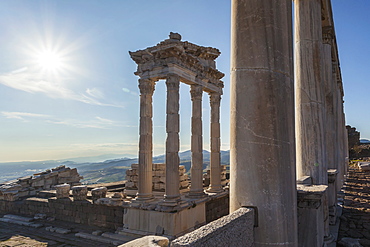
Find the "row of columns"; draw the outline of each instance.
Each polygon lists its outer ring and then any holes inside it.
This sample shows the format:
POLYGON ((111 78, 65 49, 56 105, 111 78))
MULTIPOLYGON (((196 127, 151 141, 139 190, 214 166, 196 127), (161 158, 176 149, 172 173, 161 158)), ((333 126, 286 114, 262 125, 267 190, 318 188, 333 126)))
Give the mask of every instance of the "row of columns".
MULTIPOLYGON (((306 187, 300 187, 300 200, 304 193, 312 193, 307 198, 311 201, 313 194, 320 204, 314 204, 305 212, 315 212, 314 207, 320 207, 320 215, 315 218, 319 226, 316 233, 329 238, 329 211, 330 203, 336 203, 331 194, 336 194, 343 184, 346 167, 346 133, 343 106, 343 91, 337 75, 337 64, 333 64, 333 35, 322 28, 322 0, 294 0, 294 34, 295 66, 293 66, 292 0, 273 1, 269 0, 232 0, 231 81, 230 186, 230 212, 242 207, 250 207, 258 209, 258 226, 255 230, 255 246, 310 246, 306 243, 314 243, 314 239, 310 242, 303 239, 298 240, 297 199, 296 179, 310 178, 313 189, 306 187), (338 172, 337 185, 332 185, 338 172), (293 80, 293 67, 295 71, 293 80)), ((311 246, 317 246, 322 239, 311 246)), ((300 203, 299 207, 304 207, 305 203, 300 203)))
MULTIPOLYGON (((166 118, 166 133, 167 131, 165 160, 166 166, 166 178, 165 193, 163 203, 168 206, 175 206, 180 201, 179 180, 179 172, 178 172, 180 160, 178 155, 180 147, 179 133, 180 129, 179 106, 179 95, 180 77, 176 74, 168 74, 166 78, 167 93, 166 118)), ((141 201, 148 201, 153 199, 152 186, 152 158, 153 154, 152 133, 152 98, 154 91, 155 81, 150 79, 139 79, 140 99, 140 110, 139 169, 138 191, 136 200, 141 201)), ((203 185, 203 147, 202 124, 202 102, 203 88, 201 85, 193 84, 190 91, 192 100, 191 139, 192 164, 191 169, 191 185, 189 193, 189 197, 200 197, 204 196, 203 185)), ((218 192, 222 190, 221 181, 220 156, 220 132, 219 113, 221 94, 212 91, 210 94, 211 118, 211 181, 208 192, 218 192)))

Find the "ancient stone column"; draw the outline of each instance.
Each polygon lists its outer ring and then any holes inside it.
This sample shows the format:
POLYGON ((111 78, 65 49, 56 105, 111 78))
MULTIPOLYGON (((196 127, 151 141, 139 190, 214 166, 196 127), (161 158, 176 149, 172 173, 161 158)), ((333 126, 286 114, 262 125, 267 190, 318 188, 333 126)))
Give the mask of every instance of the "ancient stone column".
POLYGON ((147 201, 153 199, 152 188, 152 98, 155 86, 155 81, 148 79, 139 79, 140 99, 140 110, 139 151, 138 183, 137 201, 147 201))
POLYGON ((191 137, 191 151, 192 155, 191 162, 191 185, 189 193, 189 197, 200 197, 204 195, 203 188, 203 151, 202 120, 202 100, 203 90, 201 85, 191 85, 192 114, 192 119, 191 130, 192 134, 191 137))
POLYGON ((292 2, 288 0, 273 1, 269 0, 232 0, 231 49, 231 117, 230 124, 231 128, 230 137, 230 211, 232 212, 243 206, 256 208, 258 212, 258 226, 254 230, 255 246, 297 246, 297 204, 295 164, 294 119, 294 100, 292 39, 292 2))
MULTIPOLYGON (((332 168, 335 166, 334 161, 335 151, 333 143, 335 142, 335 138, 334 127, 335 123, 334 114, 333 89, 332 68, 332 27, 324 27, 322 30, 323 43, 322 44, 322 57, 321 55, 322 63, 322 79, 324 87, 324 99, 325 119, 324 124, 325 132, 325 136, 326 162, 327 168, 332 168)), ((329 226, 330 220, 330 214, 329 210, 330 206, 329 199, 331 197, 330 193, 336 193, 336 191, 330 190, 328 189, 323 198, 324 206, 323 204, 324 220, 324 240, 327 244, 331 243, 334 239, 330 232, 329 226)), ((324 184, 328 185, 329 178, 324 184)), ((330 186, 327 188, 331 188, 330 186)))
POLYGON ((222 191, 221 180, 221 175, 220 140, 220 105, 221 95, 217 93, 210 93, 211 118, 210 125, 211 123, 210 138, 211 153, 210 162, 210 183, 209 187, 208 192, 218 192, 222 191))
POLYGON ((176 205, 180 199, 179 186, 179 157, 178 155, 180 143, 179 138, 179 131, 180 127, 179 118, 179 89, 180 79, 178 75, 174 74, 168 74, 166 82, 167 88, 167 107, 166 114, 167 112, 166 125, 167 136, 166 143, 166 180, 164 202, 170 204, 176 205))
POLYGON ((337 81, 337 122, 338 128, 337 126, 338 131, 337 135, 338 149, 337 153, 338 159, 338 165, 337 163, 338 169, 338 174, 336 182, 337 186, 337 192, 338 190, 339 192, 343 185, 344 181, 344 168, 345 164, 344 149, 344 132, 343 134, 345 127, 344 121, 343 104, 343 96, 341 88, 341 82, 337 81))
POLYGON ((335 157, 336 153, 336 147, 334 144, 336 141, 336 136, 335 129, 336 131, 335 123, 336 125, 335 116, 335 107, 334 100, 335 88, 333 84, 332 61, 332 30, 329 26, 323 29, 323 35, 322 58, 322 65, 323 77, 325 100, 325 137, 326 157, 327 165, 329 169, 336 169, 335 157))
POLYGON ((324 88, 321 70, 322 31, 321 14, 321 0, 295 0, 295 64, 295 91, 296 120, 295 125, 296 129, 297 177, 307 176, 311 176, 313 184, 327 184, 327 168, 325 150, 324 111, 324 88))

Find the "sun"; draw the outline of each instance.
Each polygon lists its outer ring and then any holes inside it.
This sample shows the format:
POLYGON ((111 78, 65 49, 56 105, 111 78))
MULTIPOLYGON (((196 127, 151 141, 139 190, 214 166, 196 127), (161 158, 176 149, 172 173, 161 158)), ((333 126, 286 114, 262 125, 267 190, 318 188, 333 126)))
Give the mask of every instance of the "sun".
POLYGON ((63 57, 59 54, 57 52, 51 51, 44 51, 37 54, 36 62, 40 67, 42 69, 48 71, 56 71, 62 69, 63 65, 63 57))

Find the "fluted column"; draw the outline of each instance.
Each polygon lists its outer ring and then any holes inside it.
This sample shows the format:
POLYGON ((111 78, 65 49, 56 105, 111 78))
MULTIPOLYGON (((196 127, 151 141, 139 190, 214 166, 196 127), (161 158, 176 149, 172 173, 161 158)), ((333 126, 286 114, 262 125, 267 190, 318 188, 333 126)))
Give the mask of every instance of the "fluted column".
POLYGON ((258 227, 254 228, 254 246, 259 247, 284 246, 294 247, 298 246, 297 217, 297 199, 295 169, 294 112, 293 60, 292 47, 292 0, 232 0, 231 39, 231 82, 230 123, 230 213, 241 207, 247 207, 258 208, 258 227))
MULTIPOLYGON (((325 135, 326 161, 327 165, 327 169, 333 168, 334 164, 334 160, 335 152, 333 143, 335 142, 334 123, 334 112, 333 91, 332 68, 332 27, 324 27, 323 30, 322 59, 322 77, 324 88, 325 122, 324 121, 325 135)), ((324 240, 327 244, 331 243, 334 239, 330 232, 329 225, 330 221, 329 216, 330 215, 329 210, 332 206, 330 203, 331 193, 336 193, 332 186, 328 186, 328 188, 323 198, 324 234, 324 240)), ((323 183, 327 186, 329 179, 323 183)))
POLYGON ((166 120, 166 130, 167 134, 166 145, 166 180, 164 201, 168 203, 172 203, 176 204, 180 200, 179 185, 179 157, 178 155, 180 143, 179 138, 179 132, 180 128, 179 124, 179 91, 180 79, 178 75, 174 74, 168 74, 166 82, 167 88, 167 107, 166 111, 167 115, 166 120))
POLYGON ((218 192, 222 191, 221 180, 220 144, 220 105, 221 95, 218 93, 210 93, 211 118, 210 142, 211 149, 210 166, 210 184, 208 192, 218 192))
POLYGON ((192 155, 191 162, 191 185, 189 195, 191 197, 200 197, 204 195, 203 188, 203 177, 202 179, 203 171, 203 150, 202 121, 202 98, 203 90, 201 85, 191 85, 192 114, 192 118, 191 133, 192 131, 191 140, 191 151, 192 155))
POLYGON ((297 165, 297 177, 311 176, 313 184, 327 184, 327 170, 325 146, 324 116, 324 88, 321 69, 322 32, 321 13, 321 0, 295 0, 295 13, 294 11, 295 21, 295 98, 296 114, 295 114, 297 165))
POLYGON ((139 157, 138 180, 138 187, 137 200, 143 200, 141 201, 150 200, 153 198, 152 189, 152 96, 154 91, 155 85, 155 81, 148 79, 139 79, 140 99, 140 127, 139 133, 140 137, 139 142, 139 157))
POLYGON ((332 29, 328 27, 323 29, 323 46, 322 50, 323 72, 323 77, 325 100, 325 135, 326 157, 328 169, 336 169, 337 167, 335 161, 336 150, 334 143, 336 142, 335 113, 334 111, 335 107, 334 99, 335 89, 333 82, 332 51, 332 29))

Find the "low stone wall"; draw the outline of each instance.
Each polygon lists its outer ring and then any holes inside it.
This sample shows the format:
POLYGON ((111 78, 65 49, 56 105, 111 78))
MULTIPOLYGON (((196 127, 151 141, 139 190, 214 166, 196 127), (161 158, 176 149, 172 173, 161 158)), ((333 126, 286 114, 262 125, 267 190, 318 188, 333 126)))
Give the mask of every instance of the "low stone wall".
POLYGON ((171 247, 180 247, 184 246, 201 247, 231 246, 236 247, 240 246, 247 247, 253 246, 253 241, 254 237, 253 233, 254 219, 254 213, 253 209, 241 208, 231 214, 214 221, 198 229, 176 239, 171 243, 171 247))
POLYGON ((50 198, 48 199, 31 197, 24 200, 14 201, 10 201, 0 200, 0 214, 17 214, 33 216, 39 213, 43 213, 50 217, 55 217, 55 219, 65 221, 85 224, 93 226, 105 227, 107 228, 116 229, 123 226, 123 215, 125 208, 117 206, 110 206, 93 204, 90 200, 82 201, 74 201, 70 198, 62 199, 50 198))
POLYGON ((206 223, 209 223, 214 220, 221 218, 221 217, 229 214, 229 193, 225 191, 225 194, 213 197, 208 201, 206 203, 206 223))

